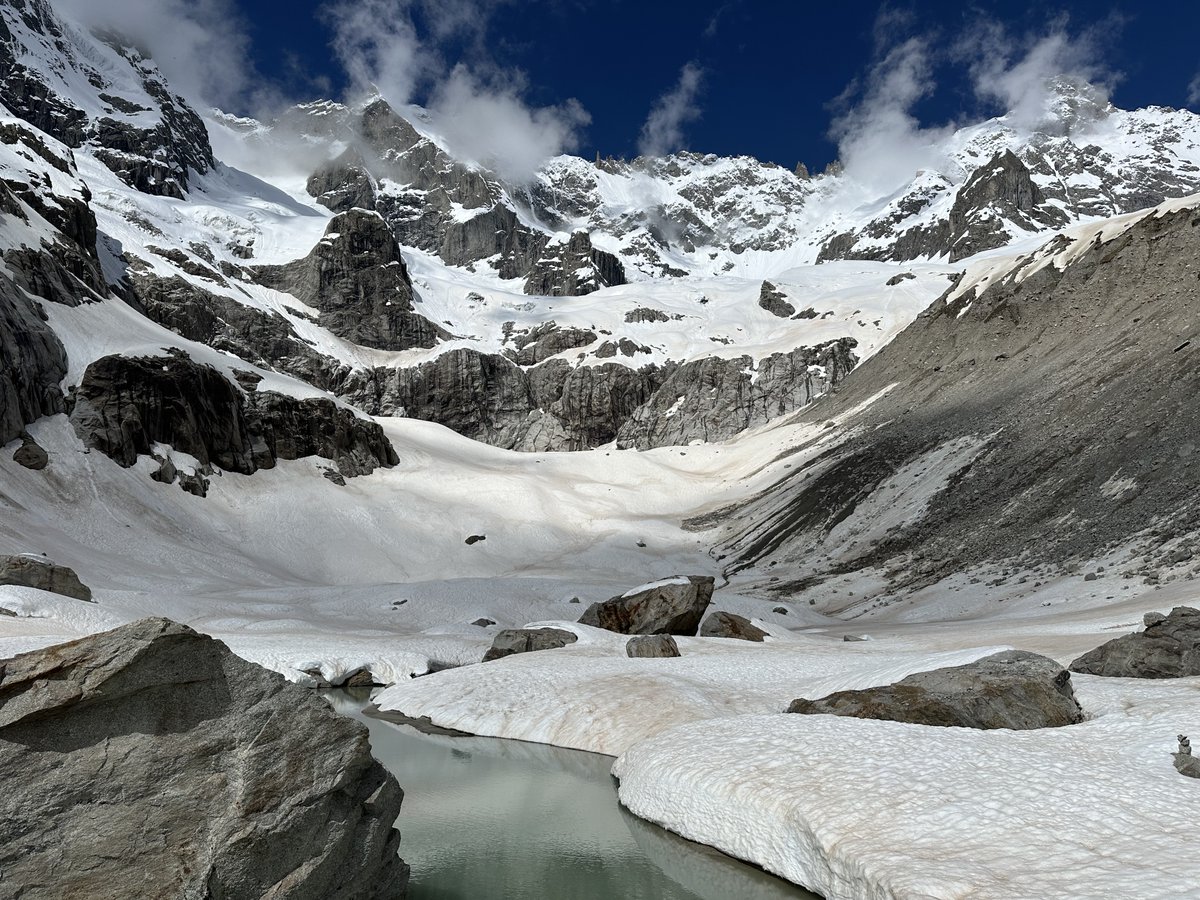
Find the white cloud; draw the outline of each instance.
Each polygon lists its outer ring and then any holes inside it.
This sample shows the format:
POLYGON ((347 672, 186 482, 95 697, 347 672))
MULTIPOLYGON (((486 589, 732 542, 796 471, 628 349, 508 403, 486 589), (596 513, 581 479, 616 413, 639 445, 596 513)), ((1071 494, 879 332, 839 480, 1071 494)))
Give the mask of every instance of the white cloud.
POLYGON ((1195 107, 1200 105, 1200 71, 1193 78, 1188 87, 1187 105, 1195 107))
POLYGON ((148 53, 167 78, 173 89, 199 105, 234 107, 247 102, 260 91, 249 56, 249 40, 242 20, 232 0, 51 0, 51 6, 64 17, 88 28, 109 30, 123 36, 148 53))
POLYGON ((484 38, 491 13, 507 0, 339 0, 324 8, 333 30, 332 47, 358 93, 377 91, 396 108, 415 103, 427 107, 430 127, 439 134, 455 156, 482 163, 513 182, 527 180, 547 158, 577 148, 581 130, 591 118, 575 99, 556 106, 531 106, 524 98, 526 85, 520 72, 500 68, 486 54, 484 38), (447 65, 441 47, 451 38, 474 45, 473 60, 447 65), (413 13, 419 11, 422 32, 413 13))
POLYGON ((938 147, 954 126, 924 127, 913 114, 913 107, 935 90, 929 45, 924 38, 912 37, 882 55, 867 74, 864 87, 853 89, 844 98, 858 94, 858 101, 834 118, 830 134, 838 143, 840 159, 848 176, 879 195, 886 195, 908 182, 916 171, 923 168, 941 168, 946 160, 938 147))
POLYGON ((699 118, 701 113, 697 100, 703 81, 703 71, 694 63, 689 63, 682 67, 677 85, 657 100, 641 130, 638 145, 640 156, 661 157, 684 146, 683 125, 699 118))

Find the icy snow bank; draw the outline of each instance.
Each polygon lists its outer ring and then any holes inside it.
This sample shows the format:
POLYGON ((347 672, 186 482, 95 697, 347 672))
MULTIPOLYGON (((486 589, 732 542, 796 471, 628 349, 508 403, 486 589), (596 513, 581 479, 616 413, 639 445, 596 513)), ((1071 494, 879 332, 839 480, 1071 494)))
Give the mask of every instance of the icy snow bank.
POLYGON ((1136 897, 1144 899, 1193 896, 1200 881, 1200 838, 1194 823, 1200 787, 1175 773, 1170 756, 1176 734, 1200 722, 1200 679, 1156 682, 1076 677, 1076 688, 1084 708, 1097 717, 1078 726, 1023 732, 939 728, 828 716, 753 716, 692 723, 660 734, 629 749, 615 764, 621 800, 631 811, 688 838, 711 845, 832 898, 893 898, 1136 897))

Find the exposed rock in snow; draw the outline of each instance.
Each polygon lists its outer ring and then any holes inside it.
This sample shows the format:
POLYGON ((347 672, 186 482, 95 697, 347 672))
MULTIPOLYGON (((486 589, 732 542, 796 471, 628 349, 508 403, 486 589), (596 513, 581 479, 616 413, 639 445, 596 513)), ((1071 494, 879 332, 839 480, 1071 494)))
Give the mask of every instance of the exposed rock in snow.
POLYGON ((38 556, 27 554, 0 556, 0 585, 15 585, 33 588, 89 602, 92 600, 92 590, 80 581, 75 571, 69 567, 56 565, 51 561, 38 556))
POLYGON ((724 611, 716 611, 709 615, 703 622, 699 632, 700 636, 742 640, 761 643, 769 633, 756 626, 748 619, 742 616, 724 611))
POLYGON ((0 668, 0 768, 6 788, 0 800, 0 857, 6 882, 28 897, 79 896, 114 899, 131 895, 187 897, 395 898, 403 895, 408 870, 396 853, 400 835, 392 828, 403 795, 393 776, 371 757, 365 727, 333 712, 321 699, 232 654, 223 644, 165 619, 147 619, 98 635, 6 660, 0 668))
POLYGON ((796 313, 795 307, 787 301, 786 295, 780 291, 775 285, 768 281, 763 281, 760 291, 758 305, 772 314, 782 318, 789 318, 796 313))
POLYGON ((793 701, 786 712, 811 715, 828 714, 929 725, 988 729, 1001 728, 1021 730, 1071 725, 1083 721, 1083 712, 1075 698, 1068 671, 1051 659, 1025 651, 1004 651, 966 665, 913 674, 892 685, 835 693, 815 701, 800 699, 793 701))
POLYGON ((630 638, 626 645, 626 655, 631 658, 675 658, 681 655, 676 641, 672 635, 640 635, 630 638))
POLYGON ((579 619, 579 623, 624 634, 647 635, 662 634, 695 635, 702 616, 711 601, 715 579, 711 576, 690 575, 685 577, 677 577, 635 589, 621 596, 592 604, 579 619))
POLYGON ((49 463, 49 457, 46 451, 26 432, 21 435, 22 445, 13 453, 13 460, 24 467, 34 471, 40 471, 45 469, 49 463))
POLYGON ((1200 675, 1200 610, 1182 606, 1174 608, 1168 616, 1147 617, 1146 630, 1113 639, 1081 656, 1071 663, 1070 669, 1076 672, 1109 677, 1172 678, 1200 675))
POLYGON ((59 339, 44 320, 44 315, 34 302, 24 295, 10 279, 0 274, 0 444, 6 444, 23 434, 25 425, 43 416, 61 412, 65 405, 60 383, 68 371, 66 353, 59 339))
POLYGON ((594 248, 587 232, 574 232, 566 242, 548 244, 527 277, 523 290, 526 294, 565 297, 582 296, 604 288, 626 283, 624 268, 619 259, 609 253, 594 248))
POLYGON ((491 646, 483 657, 484 663, 515 654, 560 648, 577 641, 577 637, 574 633, 560 629, 544 627, 524 629, 505 629, 496 634, 491 646))

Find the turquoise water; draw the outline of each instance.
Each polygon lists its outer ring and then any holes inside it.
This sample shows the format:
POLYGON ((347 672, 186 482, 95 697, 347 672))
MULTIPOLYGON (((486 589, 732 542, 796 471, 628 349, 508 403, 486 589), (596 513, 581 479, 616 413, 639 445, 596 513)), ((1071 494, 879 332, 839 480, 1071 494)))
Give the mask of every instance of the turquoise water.
POLYGON ((362 702, 336 692, 329 695, 338 711, 358 718, 369 727, 374 755, 393 772, 406 792, 398 827, 402 834, 401 853, 412 869, 409 900, 736 900, 813 900, 815 895, 701 845, 690 843, 635 817, 619 806, 609 757, 517 741, 427 735, 361 715, 362 702))

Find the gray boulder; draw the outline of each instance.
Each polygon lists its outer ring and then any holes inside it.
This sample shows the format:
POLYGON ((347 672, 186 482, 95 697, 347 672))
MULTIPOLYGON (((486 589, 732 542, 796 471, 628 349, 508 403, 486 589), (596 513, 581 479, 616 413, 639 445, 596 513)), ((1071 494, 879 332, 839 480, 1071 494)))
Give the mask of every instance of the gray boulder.
POLYGON ((1173 755, 1174 765, 1179 772, 1187 777, 1200 778, 1200 760, 1193 756, 1189 738, 1185 735, 1178 735, 1179 744, 1178 751, 1173 755))
POLYGON ((1027 651, 1004 651, 966 665, 917 673, 891 685, 867 689, 838 692, 818 700, 797 699, 788 707, 788 713, 827 714, 895 721, 934 726, 1024 730, 1075 724, 1083 720, 1083 713, 1074 696, 1069 673, 1053 660, 1027 651))
POLYGON ((1166 618, 1158 614, 1147 614, 1145 631, 1116 638, 1084 654, 1071 663, 1070 668, 1073 672, 1109 677, 1172 678, 1200 675, 1200 610, 1188 607, 1176 607, 1166 618))
POLYGON ((492 646, 484 655, 483 662, 491 661, 515 654, 560 648, 576 642, 579 638, 573 633, 562 629, 548 628, 535 628, 531 629, 505 629, 497 633, 492 646))
POLYGON ((75 571, 68 567, 56 565, 48 560, 37 556, 29 555, 0 556, 0 585, 10 585, 34 588, 89 602, 93 599, 91 589, 80 581, 75 571))
POLYGON ((104 633, 0 662, 0 774, 7 788, 0 799, 0 868, 4 873, 5 895, 38 898, 82 897, 103 900, 131 897, 258 898, 369 900, 403 897, 408 870, 397 854, 399 835, 392 827, 404 796, 394 778, 371 755, 365 727, 332 711, 324 701, 275 674, 235 656, 221 643, 166 619, 147 619, 104 633))
POLYGON ((695 635, 701 619, 711 600, 714 584, 714 577, 692 575, 673 578, 656 583, 642 590, 628 593, 590 606, 578 621, 583 624, 625 634, 653 635, 658 634, 695 635))
POLYGON ((639 635, 631 638, 626 645, 626 655, 630 658, 675 658, 681 656, 677 643, 674 637, 670 635, 639 635))
POLYGON ((754 625, 745 617, 724 611, 716 611, 707 617, 700 630, 700 636, 725 638, 756 642, 761 642, 769 633, 754 625))
POLYGON ((49 462, 48 453, 29 435, 25 433, 22 437, 22 446, 13 453, 13 460, 23 467, 35 471, 45 470, 49 462))

